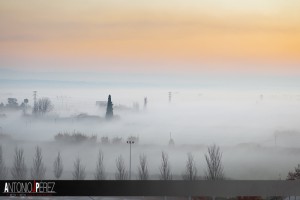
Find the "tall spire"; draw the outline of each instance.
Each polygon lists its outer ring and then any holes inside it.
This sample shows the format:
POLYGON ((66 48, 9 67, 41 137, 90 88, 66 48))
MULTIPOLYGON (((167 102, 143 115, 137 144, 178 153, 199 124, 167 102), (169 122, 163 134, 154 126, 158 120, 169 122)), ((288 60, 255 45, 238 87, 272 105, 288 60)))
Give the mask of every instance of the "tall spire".
POLYGON ((107 106, 106 115, 106 119, 112 119, 113 117, 113 104, 111 100, 111 95, 109 95, 108 98, 107 106))

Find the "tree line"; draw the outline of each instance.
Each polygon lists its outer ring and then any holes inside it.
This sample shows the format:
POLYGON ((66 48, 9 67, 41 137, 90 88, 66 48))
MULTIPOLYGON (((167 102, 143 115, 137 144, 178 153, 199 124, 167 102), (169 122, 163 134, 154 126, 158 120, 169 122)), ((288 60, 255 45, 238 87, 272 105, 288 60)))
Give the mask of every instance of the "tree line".
MULTIPOLYGON (((38 180, 42 180, 46 178, 46 168, 43 161, 42 150, 38 145, 35 149, 35 153, 30 170, 29 171, 25 163, 24 150, 21 148, 16 148, 14 153, 13 164, 10 170, 6 167, 3 156, 2 146, 0 146, 0 180, 7 179, 10 172, 12 179, 19 180, 31 179, 38 180), (27 176, 29 172, 31 176, 27 176)), ((224 179, 224 175, 222 163, 222 153, 217 145, 213 145, 207 148, 209 149, 205 155, 206 164, 207 164, 205 176, 204 178, 208 180, 213 180, 224 179)), ((197 180, 201 178, 198 175, 196 164, 192 154, 188 152, 185 169, 182 173, 182 180, 197 180)), ((161 162, 159 168, 159 180, 172 180, 173 178, 170 161, 167 153, 163 151, 161 154, 161 162)), ((137 171, 137 180, 149 180, 149 175, 148 160, 146 154, 141 154, 139 157, 139 163, 137 171)), ((115 175, 115 180, 129 180, 128 171, 126 167, 124 158, 120 154, 115 161, 116 168, 115 175)), ((100 149, 98 156, 94 174, 94 178, 97 180, 103 180, 107 179, 104 162, 104 154, 100 149)), ((86 169, 79 157, 75 159, 73 169, 72 176, 73 180, 84 180, 86 177, 86 169)), ((56 179, 60 179, 64 171, 63 162, 60 152, 59 151, 53 163, 53 174, 56 179)))
MULTIPOLYGON (((49 98, 44 97, 44 98, 37 99, 33 106, 32 110, 32 114, 37 115, 43 115, 52 110, 54 106, 49 98)), ((27 114, 26 110, 32 108, 28 105, 29 101, 28 99, 24 99, 22 103, 20 104, 19 104, 17 99, 15 98, 8 98, 7 100, 7 104, 5 105, 1 101, 0 106, 0 110, 5 110, 3 109, 10 110, 23 110, 24 114, 27 114)))

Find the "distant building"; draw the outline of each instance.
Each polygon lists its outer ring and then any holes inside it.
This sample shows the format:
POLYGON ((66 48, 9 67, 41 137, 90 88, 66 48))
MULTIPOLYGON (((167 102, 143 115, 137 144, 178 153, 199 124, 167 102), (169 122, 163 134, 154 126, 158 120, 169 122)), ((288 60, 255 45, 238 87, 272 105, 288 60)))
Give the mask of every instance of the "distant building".
POLYGON ((96 105, 100 107, 106 107, 107 105, 107 101, 96 101, 96 105))

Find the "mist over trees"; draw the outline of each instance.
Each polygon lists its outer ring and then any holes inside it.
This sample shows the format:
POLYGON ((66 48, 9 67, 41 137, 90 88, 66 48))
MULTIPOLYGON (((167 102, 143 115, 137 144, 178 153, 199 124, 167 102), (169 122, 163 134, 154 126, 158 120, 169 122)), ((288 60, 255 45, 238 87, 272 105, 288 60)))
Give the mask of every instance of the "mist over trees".
POLYGON ((40 98, 42 99, 38 99, 37 102, 34 103, 33 112, 33 114, 38 115, 43 115, 52 110, 53 108, 53 106, 51 100, 48 98, 40 98))
POLYGON ((27 176, 27 168, 25 164, 24 157, 24 150, 20 148, 21 149, 16 148, 15 151, 13 167, 11 169, 11 174, 13 179, 21 180, 25 180, 27 176))
POLYGON ((170 164, 168 158, 168 154, 167 154, 164 152, 162 152, 161 157, 160 175, 160 180, 172 180, 172 177, 170 164))
POLYGON ((222 162, 222 152, 221 152, 219 147, 214 144, 214 145, 208 147, 208 151, 206 155, 205 154, 205 158, 207 166, 205 177, 208 180, 220 180, 225 178, 224 176, 222 162))
POLYGON ((138 177, 138 179, 141 180, 147 180, 149 179, 149 175, 148 168, 147 158, 145 154, 141 155, 139 157, 138 177))
POLYGON ((18 109, 19 106, 16 98, 9 98, 7 99, 8 101, 7 105, 6 103, 6 108, 11 109, 18 109))
POLYGON ((31 169, 31 178, 34 179, 39 180, 43 180, 45 177, 46 169, 44 165, 42 155, 41 148, 37 146, 35 156, 33 160, 33 167, 31 169))
POLYGON ((24 100, 21 104, 20 106, 23 112, 23 115, 27 115, 27 111, 29 100, 28 99, 24 99, 24 100))
POLYGON ((182 176, 183 180, 197 180, 197 170, 193 155, 190 153, 188 153, 187 156, 186 167, 185 171, 182 176))
POLYGON ((3 158, 3 154, 2 147, 0 144, 0 180, 5 180, 7 176, 7 169, 5 165, 4 159, 3 158))
POLYGON ((54 170, 54 175, 56 179, 59 179, 61 177, 63 170, 63 166, 62 159, 59 151, 58 154, 53 164, 54 170))
POLYGON ((128 178, 128 173, 125 166, 124 160, 121 154, 116 160, 116 166, 117 170, 115 174, 115 179, 118 180, 127 180, 128 178))
POLYGON ((23 114, 26 114, 26 109, 28 108, 28 104, 29 100, 28 99, 24 99, 24 100, 19 106, 17 98, 9 97, 11 98, 7 98, 7 104, 5 105, 1 101, 0 106, 0 110, 12 110, 10 111, 17 110, 23 110, 23 114))
POLYGON ((98 156, 97 167, 96 165, 95 179, 98 180, 104 180, 106 179, 105 175, 105 171, 103 161, 103 154, 101 150, 99 150, 98 156))
MULTIPOLYGON (((27 168, 25 164, 24 150, 21 148, 15 148, 12 167, 8 168, 5 163, 3 157, 3 149, 0 144, 0 180, 10 179, 19 180, 27 180, 27 168), (10 169, 11 177, 8 173, 10 169)), ((96 168, 94 172, 89 172, 88 177, 94 176, 94 180, 104 180, 108 179, 123 180, 129 180, 128 171, 125 164, 126 160, 120 155, 115 159, 116 170, 113 177, 111 177, 112 168, 110 168, 107 173, 104 167, 104 153, 99 149, 97 160, 93 158, 95 160, 96 168)), ((63 165, 63 159, 59 151, 54 159, 53 166, 53 175, 49 177, 46 177, 46 168, 43 162, 42 149, 37 145, 35 152, 31 169, 31 174, 30 179, 40 180, 47 179, 52 179, 54 174, 55 179, 60 179, 64 170, 63 165)), ((213 145, 208 147, 207 152, 205 155, 206 167, 204 179, 208 180, 221 180, 225 179, 222 163, 222 153, 219 146, 213 145)), ((183 173, 175 174, 177 180, 180 175, 182 180, 193 181, 200 179, 193 154, 187 152, 187 157, 183 173)), ((139 156, 138 165, 136 169, 136 180, 149 180, 154 178, 149 172, 147 155, 141 154, 139 156)), ((164 150, 161 154, 161 162, 159 166, 159 171, 160 173, 158 178, 161 180, 174 180, 173 175, 171 172, 171 167, 168 154, 164 150)), ((66 179, 83 180, 87 177, 87 172, 79 157, 78 156, 74 162, 72 174, 66 177, 66 179)), ((300 180, 300 163, 293 170, 288 172, 286 180, 300 180)))
POLYGON ((84 180, 86 176, 85 168, 81 163, 80 157, 79 159, 78 157, 74 163, 74 170, 72 174, 73 176, 73 180, 84 180))
POLYGON ((75 130, 72 132, 60 132, 54 136, 55 141, 60 142, 75 144, 77 143, 88 142, 92 144, 97 142, 97 137, 96 135, 88 136, 83 133, 79 131, 75 131, 75 130))

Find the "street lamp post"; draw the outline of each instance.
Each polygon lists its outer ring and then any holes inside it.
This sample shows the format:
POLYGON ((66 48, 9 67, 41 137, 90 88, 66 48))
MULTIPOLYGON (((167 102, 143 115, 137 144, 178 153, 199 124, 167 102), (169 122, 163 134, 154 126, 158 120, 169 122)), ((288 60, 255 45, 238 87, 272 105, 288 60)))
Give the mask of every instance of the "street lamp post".
POLYGON ((130 159, 129 172, 129 180, 131 180, 131 145, 135 143, 134 142, 133 140, 128 140, 127 143, 128 144, 130 145, 130 159))

